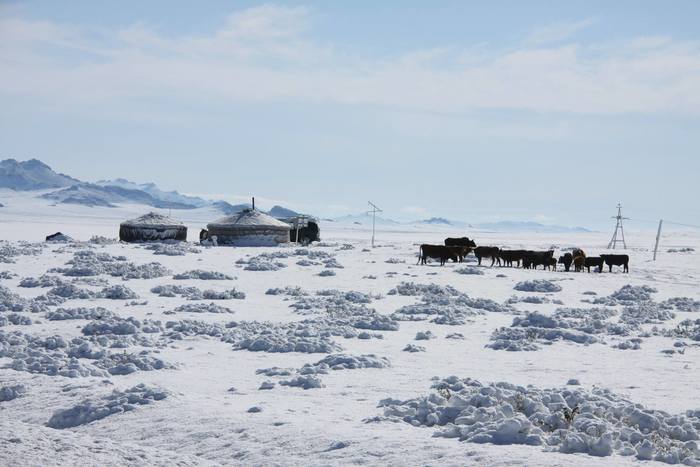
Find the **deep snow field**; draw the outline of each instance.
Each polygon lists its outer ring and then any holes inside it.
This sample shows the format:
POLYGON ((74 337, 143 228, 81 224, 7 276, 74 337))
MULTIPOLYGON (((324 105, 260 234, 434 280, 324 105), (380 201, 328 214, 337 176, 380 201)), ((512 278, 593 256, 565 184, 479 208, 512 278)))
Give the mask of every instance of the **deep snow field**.
MULTIPOLYGON (((665 232, 658 261, 650 262, 654 233, 628 232, 631 273, 582 273, 475 266, 473 255, 463 264, 416 266, 417 243, 441 243, 445 236, 470 235, 478 244, 537 249, 581 247, 591 255, 603 252, 609 234, 519 234, 415 230, 377 232, 377 248, 370 248, 367 230, 322 224, 323 242, 309 247, 237 248, 88 241, 93 234, 115 237, 118 221, 109 217, 66 214, 32 221, 8 214, 0 224, 0 417, 0 465, 384 464, 403 465, 652 465, 657 462, 700 464, 700 263, 700 235, 694 232, 665 232), (81 241, 47 244, 38 239, 59 229, 81 241)), ((190 225, 190 240, 197 234, 199 225, 190 225)))

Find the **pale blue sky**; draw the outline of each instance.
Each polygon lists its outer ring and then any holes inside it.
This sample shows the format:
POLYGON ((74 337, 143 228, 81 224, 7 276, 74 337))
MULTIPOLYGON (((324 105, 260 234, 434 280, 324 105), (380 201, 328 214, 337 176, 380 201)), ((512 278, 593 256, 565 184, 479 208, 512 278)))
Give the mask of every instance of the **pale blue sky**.
POLYGON ((171 1, 38 1, 0 2, 0 158, 38 158, 62 171, 86 180, 123 177, 139 182, 153 181, 164 188, 238 201, 251 195, 325 216, 361 212, 370 198, 386 209, 388 217, 410 219, 439 216, 475 222, 510 219, 605 227, 619 200, 631 217, 700 223, 698 176, 700 172, 700 1, 534 2, 276 2, 184 2, 171 1))

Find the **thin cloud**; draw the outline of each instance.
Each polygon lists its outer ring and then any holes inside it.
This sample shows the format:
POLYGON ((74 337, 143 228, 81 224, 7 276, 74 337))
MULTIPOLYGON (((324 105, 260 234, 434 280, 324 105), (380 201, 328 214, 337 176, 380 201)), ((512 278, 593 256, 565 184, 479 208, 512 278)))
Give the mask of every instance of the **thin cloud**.
POLYGON ((25 99, 59 112, 104 115, 126 115, 133 121, 143 113, 151 120, 160 112, 166 124, 178 114, 197 119, 196 108, 213 101, 220 105, 241 102, 274 102, 283 101, 370 106, 405 112, 442 113, 449 116, 489 109, 600 115, 664 113, 696 115, 700 113, 700 44, 655 37, 631 38, 627 47, 607 43, 550 45, 553 40, 561 42, 589 25, 592 20, 564 23, 533 32, 528 42, 503 50, 479 44, 477 57, 472 44, 413 51, 382 59, 337 53, 332 45, 311 40, 307 34, 313 27, 313 16, 308 9, 265 5, 235 12, 217 29, 198 36, 166 36, 140 23, 117 31, 91 31, 45 21, 37 22, 16 17, 0 19, 0 61, 4 67, 0 79, 0 96, 20 107, 25 99), (168 102, 162 109, 151 102, 168 102), (76 61, 75 54, 82 51, 86 52, 76 61))
POLYGON ((593 25, 595 21, 591 18, 578 21, 563 21, 557 22, 541 27, 535 29, 526 37, 525 42, 528 44, 539 45, 563 41, 570 38, 579 32, 593 25))

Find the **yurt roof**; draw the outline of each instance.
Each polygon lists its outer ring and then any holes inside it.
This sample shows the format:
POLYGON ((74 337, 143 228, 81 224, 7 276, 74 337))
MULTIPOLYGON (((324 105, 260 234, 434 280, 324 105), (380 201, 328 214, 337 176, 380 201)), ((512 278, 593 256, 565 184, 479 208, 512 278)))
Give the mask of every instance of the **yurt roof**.
POLYGON ((122 226, 153 228, 185 227, 183 223, 170 217, 153 212, 150 212, 137 218, 128 220, 121 223, 122 226))
POLYGON ((278 229, 283 229, 290 230, 289 224, 285 223, 259 211, 251 209, 246 209, 238 213, 221 218, 209 224, 207 228, 239 228, 243 229, 250 228, 261 228, 259 227, 278 229))

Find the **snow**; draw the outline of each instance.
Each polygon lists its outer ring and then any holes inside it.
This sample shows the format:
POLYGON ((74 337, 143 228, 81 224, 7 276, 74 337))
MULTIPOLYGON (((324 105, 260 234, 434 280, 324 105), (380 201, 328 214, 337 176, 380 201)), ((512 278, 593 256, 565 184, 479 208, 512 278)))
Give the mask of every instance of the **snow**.
MULTIPOLYGON (((575 273, 455 264, 415 266, 415 243, 440 243, 446 236, 476 238, 479 243, 517 248, 562 250, 576 244, 592 255, 606 252, 607 235, 593 232, 555 233, 461 232, 426 225, 377 230, 377 248, 371 248, 367 228, 321 224, 325 242, 300 249, 292 246, 226 248, 168 244, 136 245, 113 242, 120 220, 137 216, 139 207, 94 208, 41 204, 47 201, 2 191, 3 214, 0 225, 0 464, 53 465, 273 464, 296 465, 626 465, 698 461, 700 359, 700 235, 690 231, 664 232, 658 262, 650 261, 655 232, 625 232, 630 246, 630 273, 575 273), (43 237, 58 230, 72 236, 74 243, 46 244, 43 237), (245 270, 252 260, 286 265, 273 270, 245 270), (513 291, 518 283, 547 284, 544 291, 513 291), (483 274, 461 274, 455 271, 467 267, 483 274), (665 254, 667 248, 693 250, 665 254), (171 249, 178 254, 153 255, 171 249), (337 275, 319 277, 325 269, 337 275)), ((195 235, 215 213, 207 207, 177 213, 195 235)))

